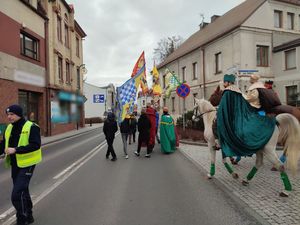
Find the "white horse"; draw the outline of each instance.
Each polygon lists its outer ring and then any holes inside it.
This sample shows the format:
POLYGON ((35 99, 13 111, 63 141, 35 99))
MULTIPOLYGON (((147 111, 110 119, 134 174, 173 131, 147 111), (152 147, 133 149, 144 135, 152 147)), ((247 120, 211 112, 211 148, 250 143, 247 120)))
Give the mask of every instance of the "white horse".
MULTIPOLYGON (((280 171, 281 178, 283 182, 285 190, 280 193, 280 196, 287 197, 289 192, 292 188, 288 177, 286 173, 283 165, 279 159, 276 153, 276 147, 277 143, 283 144, 284 148, 288 156, 288 160, 287 167, 293 171, 293 172, 297 171, 299 155, 300 155, 299 147, 300 145, 300 130, 299 121, 293 116, 290 114, 284 113, 276 116, 276 119, 279 125, 275 127, 274 131, 270 139, 263 149, 259 150, 256 154, 256 161, 255 165, 244 180, 242 182, 243 185, 248 185, 250 180, 253 178, 257 171, 263 164, 263 156, 265 155, 268 160, 280 171)), ((215 163, 216 157, 216 153, 213 148, 215 144, 215 140, 212 128, 213 122, 216 117, 216 109, 211 104, 211 103, 203 99, 195 99, 195 108, 197 107, 203 118, 205 128, 204 132, 204 136, 207 141, 209 149, 211 153, 211 165, 215 163)), ((213 176, 212 172, 215 172, 211 170, 209 176, 213 176)), ((226 165, 223 158, 223 163, 226 165)))
MULTIPOLYGON (((210 171, 207 175, 207 176, 210 180, 215 174, 216 151, 215 147, 217 143, 216 142, 215 136, 213 133, 213 128, 212 128, 214 120, 215 120, 217 111, 215 107, 210 104, 211 103, 203 99, 199 99, 195 98, 195 105, 193 119, 195 122, 199 116, 203 116, 204 128, 205 126, 204 133, 204 137, 208 144, 208 148, 210 152, 210 156, 211 162, 210 167, 210 171), (200 115, 197 115, 199 111, 200 115)), ((227 171, 231 174, 234 179, 238 179, 239 178, 238 174, 233 171, 233 169, 227 161, 226 157, 222 157, 222 161, 227 171)))

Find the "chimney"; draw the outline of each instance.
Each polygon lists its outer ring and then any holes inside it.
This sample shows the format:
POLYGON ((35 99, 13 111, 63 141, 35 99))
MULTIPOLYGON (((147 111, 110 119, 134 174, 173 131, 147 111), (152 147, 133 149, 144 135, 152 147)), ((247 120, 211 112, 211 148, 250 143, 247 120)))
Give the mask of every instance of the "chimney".
POLYGON ((213 15, 211 18, 211 23, 212 23, 221 16, 217 15, 213 15))
POLYGON ((209 24, 210 23, 204 22, 202 22, 199 26, 200 30, 201 30, 209 24))

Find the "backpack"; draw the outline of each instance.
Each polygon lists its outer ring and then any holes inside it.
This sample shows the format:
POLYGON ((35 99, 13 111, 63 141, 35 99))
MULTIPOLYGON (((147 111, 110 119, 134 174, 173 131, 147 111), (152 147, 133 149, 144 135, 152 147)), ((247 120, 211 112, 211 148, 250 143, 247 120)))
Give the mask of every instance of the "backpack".
POLYGON ((260 104, 261 104, 261 108, 267 112, 271 112, 272 108, 277 106, 281 105, 281 104, 280 100, 278 96, 274 91, 273 89, 258 88, 260 104))

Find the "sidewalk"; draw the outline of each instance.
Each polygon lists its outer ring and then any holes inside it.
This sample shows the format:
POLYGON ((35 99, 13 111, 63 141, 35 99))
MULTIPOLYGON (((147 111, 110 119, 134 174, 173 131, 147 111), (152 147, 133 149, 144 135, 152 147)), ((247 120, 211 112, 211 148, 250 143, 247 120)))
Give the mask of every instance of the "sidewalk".
POLYGON ((67 138, 78 135, 82 133, 88 132, 103 126, 103 123, 96 123, 91 126, 88 124, 84 125, 86 126, 77 130, 74 130, 60 134, 47 137, 43 137, 42 135, 41 142, 42 140, 42 145, 51 144, 49 143, 55 142, 59 140, 67 138))
MULTIPOLYGON (((281 181, 279 172, 273 172, 269 169, 273 166, 264 158, 264 164, 247 187, 241 185, 241 181, 248 173, 255 164, 255 156, 244 158, 244 156, 238 165, 233 165, 234 171, 238 173, 240 177, 238 180, 234 180, 222 164, 221 153, 217 151, 216 173, 215 178, 237 201, 241 201, 247 207, 249 207, 261 216, 264 220, 273 225, 293 225, 300 224, 300 175, 299 171, 295 178, 288 172, 291 182, 293 186, 293 190, 288 198, 279 197, 279 192, 284 189, 281 181)), ((180 151, 195 164, 205 171, 205 175, 209 172, 210 166, 210 155, 207 146, 193 145, 184 143, 180 143, 180 151)), ((279 156, 282 151, 278 151, 279 156)))

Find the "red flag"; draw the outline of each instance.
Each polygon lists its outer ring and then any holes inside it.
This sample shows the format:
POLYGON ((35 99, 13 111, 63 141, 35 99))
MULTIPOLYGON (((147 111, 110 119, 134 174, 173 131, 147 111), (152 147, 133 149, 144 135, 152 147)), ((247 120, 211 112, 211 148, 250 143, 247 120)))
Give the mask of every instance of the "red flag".
MULTIPOLYGON (((133 69, 131 77, 134 77, 137 73, 139 70, 139 69, 143 67, 145 63, 144 51, 143 51, 136 63, 133 69)), ((144 76, 146 77, 146 72, 144 76)))
MULTIPOLYGON (((144 51, 143 51, 136 63, 132 72, 131 78, 132 77, 134 77, 142 67, 146 68, 144 67, 145 63, 145 60, 144 51)), ((146 69, 144 69, 143 73, 143 77, 141 79, 141 83, 140 83, 142 90, 143 94, 149 93, 148 92, 148 87, 146 79, 146 69)))

